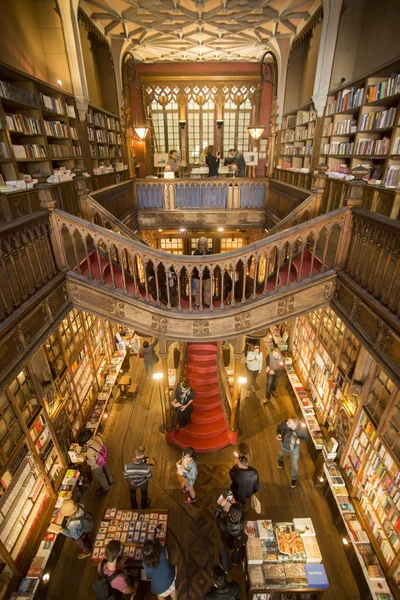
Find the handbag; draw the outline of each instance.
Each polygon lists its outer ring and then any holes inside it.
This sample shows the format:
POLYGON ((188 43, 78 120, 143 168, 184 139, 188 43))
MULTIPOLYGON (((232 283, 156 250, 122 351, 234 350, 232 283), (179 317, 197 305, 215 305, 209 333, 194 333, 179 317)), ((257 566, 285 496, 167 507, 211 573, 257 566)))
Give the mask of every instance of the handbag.
POLYGON ((262 509, 261 504, 259 500, 255 494, 254 493, 251 497, 250 506, 254 509, 257 514, 261 514, 262 509))
POLYGON ((143 353, 141 352, 139 352, 139 358, 143 359, 144 357, 143 353))

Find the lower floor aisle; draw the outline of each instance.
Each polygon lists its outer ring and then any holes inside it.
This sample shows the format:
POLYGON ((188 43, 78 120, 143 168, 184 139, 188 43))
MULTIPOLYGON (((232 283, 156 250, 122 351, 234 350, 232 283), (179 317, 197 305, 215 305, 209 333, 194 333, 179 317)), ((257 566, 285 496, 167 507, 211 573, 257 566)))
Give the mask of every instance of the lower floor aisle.
MULTIPOLYGON (((162 419, 158 383, 146 379, 143 372, 143 361, 136 357, 130 357, 131 380, 139 385, 136 397, 123 402, 116 401, 110 414, 105 432, 109 453, 109 466, 115 480, 108 494, 99 498, 95 493, 95 482, 80 500, 94 516, 97 529, 106 507, 130 508, 129 491, 123 476, 123 464, 132 460, 136 446, 145 445, 147 456, 154 457, 157 465, 152 468, 153 480, 149 486, 151 508, 169 509, 168 546, 171 558, 178 568, 177 585, 179 599, 195 600, 204 598, 211 585, 212 566, 217 563, 220 550, 219 533, 213 521, 217 498, 230 486, 229 471, 234 462, 233 447, 210 453, 197 455, 199 474, 196 482, 197 502, 186 506, 176 475, 175 464, 182 452, 176 447, 168 446, 159 430, 162 419)), ((252 452, 251 464, 258 470, 260 477, 260 489, 258 495, 262 505, 262 516, 276 521, 289 521, 296 517, 312 517, 330 586, 324 595, 324 600, 362 600, 346 558, 341 537, 336 529, 327 503, 312 481, 314 465, 305 444, 301 446, 298 483, 295 489, 290 488, 290 464, 287 456, 282 470, 277 468, 277 455, 279 444, 275 437, 277 425, 294 413, 292 402, 286 390, 283 377, 278 384, 278 395, 266 407, 261 404, 265 395, 265 377, 260 375, 257 382, 256 393, 241 401, 240 426, 244 433, 238 440, 247 442, 252 452)), ((49 583, 46 600, 88 600, 95 597, 91 591, 92 582, 98 577, 89 559, 78 560, 76 547, 70 540, 66 539, 49 583)), ((241 582, 245 591, 243 567, 239 564, 229 572, 229 578, 241 582)), ((250 508, 249 519, 258 518, 250 508)), ((148 593, 146 598, 156 598, 148 593)))

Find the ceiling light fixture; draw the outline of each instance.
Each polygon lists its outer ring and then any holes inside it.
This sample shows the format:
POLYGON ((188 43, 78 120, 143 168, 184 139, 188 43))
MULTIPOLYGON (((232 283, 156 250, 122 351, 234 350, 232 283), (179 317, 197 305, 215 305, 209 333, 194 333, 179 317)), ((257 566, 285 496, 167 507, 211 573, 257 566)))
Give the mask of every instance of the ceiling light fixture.
POLYGON ((145 139, 149 130, 150 129, 146 126, 136 126, 135 125, 134 130, 136 134, 139 139, 139 141, 143 142, 145 139))
POLYGON ((224 230, 224 228, 220 227, 218 229, 219 232, 223 232, 224 230))
POLYGON ((260 138, 266 129, 266 126, 263 126, 260 125, 256 126, 249 126, 248 128, 248 132, 255 142, 256 141, 260 138))

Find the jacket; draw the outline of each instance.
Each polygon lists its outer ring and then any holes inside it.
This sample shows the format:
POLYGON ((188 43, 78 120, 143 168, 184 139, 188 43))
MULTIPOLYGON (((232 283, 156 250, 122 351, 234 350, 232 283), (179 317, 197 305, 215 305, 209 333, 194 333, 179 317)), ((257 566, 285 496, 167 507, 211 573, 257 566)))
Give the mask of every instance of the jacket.
POLYGON ((156 354, 153 348, 157 345, 158 341, 157 337, 153 343, 148 345, 146 348, 142 345, 139 351, 143 356, 144 362, 147 365, 152 365, 156 363, 157 361, 155 360, 156 354))
POLYGON ((232 581, 227 583, 227 587, 222 590, 215 587, 211 588, 207 594, 205 600, 242 600, 242 591, 240 585, 236 581, 232 581))
POLYGON ((175 578, 175 566, 170 564, 167 558, 165 548, 159 544, 157 539, 155 543, 159 545, 160 551, 160 564, 156 567, 151 567, 143 561, 143 567, 147 575, 151 581, 151 585, 152 593, 158 595, 162 594, 168 590, 172 584, 175 578))
POLYGON ((263 364, 263 356, 261 352, 260 352, 256 355, 254 351, 250 351, 247 353, 246 360, 246 367, 251 371, 261 371, 263 364))
POLYGON ((133 463, 129 463, 124 466, 124 476, 127 480, 130 486, 136 488, 142 487, 145 483, 152 479, 152 473, 149 466, 144 462, 138 462, 134 461, 133 463))
POLYGON ((246 171, 246 164, 242 153, 238 151, 237 150, 234 157, 233 158, 233 162, 237 165, 238 169, 238 176, 241 177, 245 177, 246 171))
POLYGON ((236 500, 241 503, 244 504, 247 498, 251 497, 251 495, 257 492, 259 487, 259 478, 258 471, 251 466, 246 469, 241 469, 238 465, 234 465, 229 472, 230 477, 232 481, 231 489, 236 500))
MULTIPOLYGON (((210 279, 210 273, 208 268, 206 267, 203 271, 203 281, 209 279, 210 279)), ((197 268, 195 267, 193 271, 193 278, 196 279, 200 279, 200 276, 197 268)), ((203 254, 201 251, 197 249, 193 254, 195 256, 203 256, 203 254)), ((212 251, 208 248, 204 254, 205 255, 211 255, 212 251)))
POLYGON ((214 177, 218 176, 218 170, 220 162, 220 159, 216 157, 211 155, 207 155, 206 158, 206 165, 208 166, 209 170, 208 176, 210 177, 214 177))
POLYGON ((172 170, 175 174, 175 177, 179 177, 179 165, 177 160, 170 157, 167 162, 167 165, 171 167, 171 172, 172 170))
POLYGON ((76 541, 80 539, 84 534, 89 532, 89 530, 93 529, 93 524, 94 524, 92 516, 86 511, 84 509, 82 505, 78 504, 78 510, 72 515, 67 519, 66 527, 61 530, 61 533, 65 536, 70 538, 76 541), (92 521, 92 525, 90 529, 90 521, 92 521))
POLYGON ((241 548, 247 541, 248 537, 245 531, 247 520, 244 512, 239 523, 232 523, 229 518, 228 513, 221 511, 216 518, 216 523, 222 539, 227 543, 228 547, 232 550, 241 548))
POLYGON ((195 395, 194 391, 191 387, 187 390, 182 390, 181 386, 179 386, 176 393, 175 397, 177 401, 181 406, 185 406, 190 400, 194 400, 195 395))
POLYGON ((280 375, 282 371, 283 371, 285 366, 284 363, 284 359, 283 355, 279 352, 279 355, 276 359, 271 352, 267 355, 266 364, 270 369, 274 370, 276 375, 280 375))
POLYGON ((99 468, 96 462, 98 457, 98 453, 102 448, 105 444, 104 437, 100 434, 96 434, 90 441, 87 447, 87 464, 93 469, 99 468))
POLYGON ((277 430, 277 434, 280 434, 282 437, 281 444, 285 449, 289 449, 291 439, 294 433, 295 437, 301 440, 300 442, 308 440, 308 436, 306 428, 300 426, 293 430, 287 425, 287 421, 283 421, 278 427, 277 430))
POLYGON ((198 472, 198 468, 196 463, 193 459, 188 465, 184 467, 186 471, 186 474, 184 475, 186 482, 186 486, 189 487, 193 486, 195 482, 198 472))

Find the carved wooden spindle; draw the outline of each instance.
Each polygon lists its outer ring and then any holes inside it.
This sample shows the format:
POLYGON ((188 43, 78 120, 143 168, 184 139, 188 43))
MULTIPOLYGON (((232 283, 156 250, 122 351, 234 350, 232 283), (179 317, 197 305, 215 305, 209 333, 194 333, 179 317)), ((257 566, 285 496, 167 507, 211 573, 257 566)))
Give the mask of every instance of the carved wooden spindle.
POLYGON ((134 295, 137 299, 139 297, 138 278, 137 260, 137 256, 132 252, 131 256, 132 270, 132 274, 134 286, 134 295))
POLYGON ((298 273, 296 280, 296 282, 297 282, 301 281, 303 277, 303 272, 302 274, 303 269, 304 253, 305 253, 306 245, 304 241, 302 239, 300 242, 301 248, 301 252, 299 268, 298 273))
POLYGON ((43 237, 48 257, 49 257, 49 261, 48 261, 51 267, 50 279, 52 275, 54 276, 57 272, 58 271, 54 256, 52 247, 50 241, 49 223, 43 226, 44 231, 43 232, 43 237))
POLYGON ((320 273, 324 273, 326 269, 326 265, 325 265, 327 253, 332 232, 332 227, 330 227, 327 231, 325 228, 325 241, 323 253, 321 262, 320 273))
POLYGON ((259 268, 259 257, 258 257, 256 258, 255 258, 253 263, 254 267, 253 286, 252 299, 255 299, 257 296, 257 287, 259 268))
POLYGON ((0 296, 3 306, 3 311, 5 315, 9 315, 12 311, 13 310, 11 306, 9 304, 7 300, 3 291, 3 286, 0 286, 0 296))
POLYGON ((357 283, 361 283, 363 271, 366 260, 367 255, 369 251, 369 246, 372 233, 372 228, 369 223, 366 229, 363 241, 363 247, 358 257, 355 273, 354 277, 357 283))
POLYGON ((24 246, 26 250, 26 254, 29 266, 31 276, 34 282, 34 286, 36 290, 40 288, 40 284, 38 279, 37 278, 36 270, 35 270, 32 262, 31 251, 31 245, 25 232, 24 230, 21 235, 21 239, 24 246))
POLYGON ((99 272, 100 278, 100 283, 105 284, 103 270, 101 258, 100 247, 98 242, 95 247, 96 251, 96 255, 99 272))
POLYGON ((146 302, 150 302, 148 285, 147 272, 147 267, 146 269, 147 261, 143 260, 142 261, 144 275, 145 291, 145 300, 146 302))
POLYGON ((225 266, 224 266, 220 268, 221 277, 221 281, 220 300, 220 309, 224 309, 224 286, 225 270, 225 266))
POLYGON ((159 305, 161 304, 160 299, 160 294, 158 278, 158 264, 154 264, 155 281, 156 291, 156 304, 159 305))
MULTIPOLYGON (((1 250, 0 256, 0 260, 3 272, 5 276, 5 280, 8 286, 9 290, 12 300, 14 308, 16 308, 20 305, 20 301, 16 296, 14 292, 14 289, 10 282, 12 281, 12 280, 9 275, 6 265, 5 259, 6 259, 5 253, 1 250)), ((4 246, 4 241, 3 243, 3 248, 4 246)))
POLYGON ((316 168, 317 173, 313 175, 313 178, 311 190, 314 195, 313 211, 312 217, 316 217, 321 213, 321 209, 324 196, 327 179, 326 173, 328 170, 328 166, 323 163, 319 163, 316 168))
POLYGON ((80 267, 80 263, 77 250, 75 237, 74 233, 71 233, 70 231, 70 237, 74 253, 76 266, 76 270, 80 275, 82 272, 80 267))
POLYGON ((293 249, 293 243, 288 242, 289 249, 288 264, 288 271, 285 286, 287 287, 291 285, 290 278, 292 261, 293 249))
POLYGON ((46 281, 46 278, 43 271, 42 266, 42 262, 39 258, 37 249, 36 244, 36 238, 32 230, 30 228, 27 233, 29 239, 31 243, 34 253, 36 259, 37 267, 40 273, 41 278, 40 282, 42 286, 45 281, 46 281))
POLYGON ((386 288, 386 291, 382 298, 383 303, 388 305, 392 309, 396 308, 392 298, 392 302, 390 302, 391 295, 394 283, 398 280, 400 260, 399 254, 397 252, 397 256, 395 259, 395 263, 393 267, 391 276, 388 284, 386 288))
POLYGON ((384 292, 384 288, 386 279, 386 275, 390 265, 392 258, 392 237, 389 231, 386 237, 385 247, 386 253, 386 258, 383 269, 382 268, 381 276, 379 280, 377 292, 375 297, 380 300, 384 292))
POLYGON ((23 302, 27 300, 28 296, 27 292, 24 289, 17 265, 16 265, 13 252, 13 248, 7 239, 4 244, 4 246, 8 254, 9 261, 12 268, 12 280, 16 281, 19 289, 20 298, 23 302))
POLYGON ((314 262, 316 253, 316 249, 319 236, 319 231, 318 233, 314 231, 313 233, 314 237, 314 241, 311 256, 310 268, 309 271, 308 278, 311 278, 312 276, 314 266, 314 262))
POLYGON ((368 276, 367 287, 367 291, 372 294, 374 294, 374 291, 378 274, 380 272, 380 268, 384 253, 384 232, 380 231, 379 236, 376 243, 377 250, 377 254, 375 266, 373 274, 370 276, 368 276))
POLYGON ((189 309, 190 313, 193 309, 192 304, 192 269, 190 266, 188 269, 188 289, 189 305, 189 309))
POLYGON ((236 290, 236 284, 237 266, 237 262, 233 267, 231 276, 232 278, 232 283, 231 302, 231 307, 233 308, 235 306, 236 302, 235 294, 236 290))
MULTIPOLYGON (((18 238, 14 236, 13 239, 14 244, 13 245, 16 251, 18 258, 18 264, 21 268, 24 276, 26 286, 26 296, 32 295, 35 291, 31 284, 31 282, 28 276, 25 266, 25 261, 23 257, 23 252, 24 248, 21 245, 18 238)), ((25 249, 26 256, 28 253, 27 249, 25 249)))
POLYGON ((171 310, 170 309, 172 308, 170 299, 170 295, 169 276, 169 271, 172 266, 171 265, 166 267, 165 268, 165 275, 167 294, 167 309, 171 310))
POLYGON ((242 295, 241 302, 242 304, 246 302, 246 294, 247 274, 247 263, 244 261, 242 261, 243 277, 242 291, 242 295))
POLYGON ((126 270, 124 262, 124 256, 126 251, 128 250, 124 249, 121 252, 121 259, 120 263, 122 279, 123 289, 122 288, 123 293, 127 294, 128 293, 126 281, 126 270))
POLYGON ((271 254, 270 252, 266 254, 265 274, 265 278, 264 282, 263 295, 266 295, 268 292, 267 285, 268 287, 268 281, 270 268, 271 258, 271 254))
POLYGON ((87 241, 87 237, 83 237, 83 241, 85 252, 87 267, 88 271, 88 275, 89 279, 94 279, 91 266, 90 256, 88 250, 87 241))
POLYGON ((282 247, 278 248, 275 247, 274 250, 276 254, 276 276, 274 290, 275 291, 278 289, 279 285, 279 278, 281 258, 282 247))
POLYGON ((368 260, 365 260, 365 264, 363 266, 363 270, 361 274, 360 281, 361 285, 366 288, 368 284, 371 269, 373 262, 375 258, 377 246, 377 241, 379 236, 379 232, 376 228, 372 227, 371 230, 371 235, 369 241, 369 245, 368 260))
POLYGON ((200 289, 199 295, 200 293, 199 300, 199 311, 202 312, 203 310, 203 266, 200 270, 199 268, 199 291, 200 289))
POLYGON ((181 278, 182 268, 179 268, 177 271, 177 280, 178 300, 178 308, 177 306, 178 311, 182 311, 181 298, 182 294, 181 285, 181 278))
POLYGON ((210 268, 210 301, 209 310, 212 311, 214 310, 213 302, 214 288, 214 267, 212 268, 210 268))

